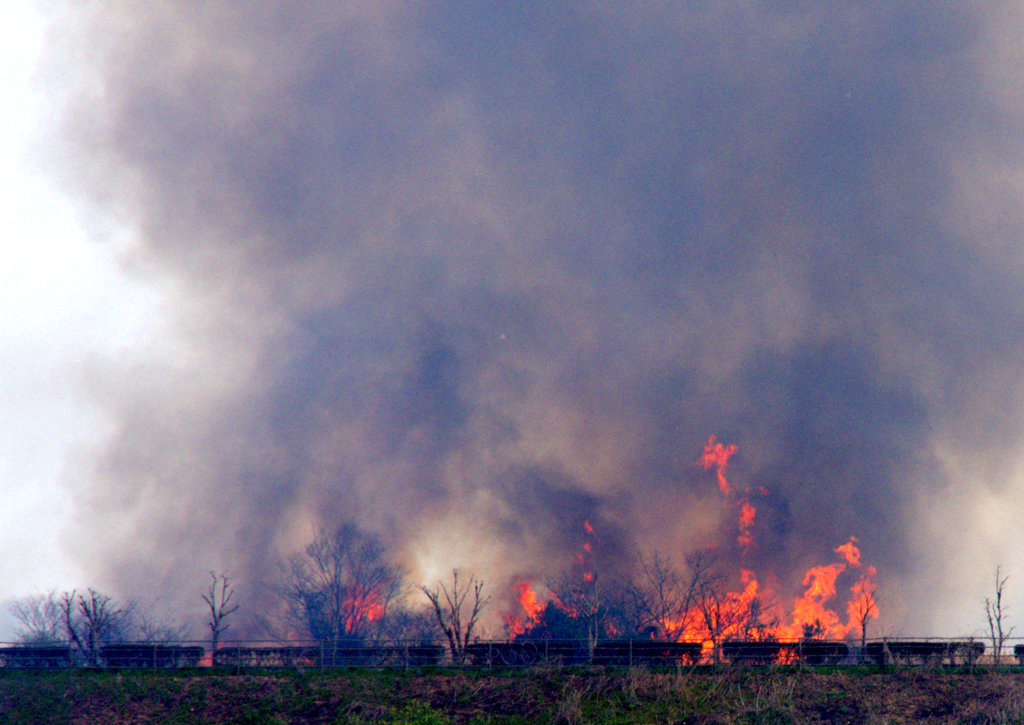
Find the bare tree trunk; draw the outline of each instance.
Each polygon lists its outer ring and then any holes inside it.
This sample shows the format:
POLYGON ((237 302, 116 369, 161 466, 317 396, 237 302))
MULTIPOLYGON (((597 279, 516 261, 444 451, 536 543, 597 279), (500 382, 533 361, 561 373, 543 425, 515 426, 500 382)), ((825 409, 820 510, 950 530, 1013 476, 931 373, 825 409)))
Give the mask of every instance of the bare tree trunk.
POLYGON ((76 592, 64 593, 59 602, 69 640, 77 646, 89 666, 97 666, 99 661, 99 647, 104 635, 113 627, 122 611, 111 606, 111 599, 90 588, 87 595, 78 595, 76 600, 76 592))
POLYGON ((995 574, 995 601, 986 598, 985 603, 986 614, 988 622, 994 657, 994 664, 998 666, 1001 660, 1002 650, 1007 639, 1012 635, 1013 627, 1004 631, 1004 622, 1006 614, 1002 604, 1004 589, 1009 576, 1002 576, 1001 567, 997 566, 995 574))
POLYGON ((201 596, 210 609, 210 618, 208 623, 211 633, 211 657, 215 656, 221 634, 230 627, 224 621, 227 617, 238 609, 239 605, 232 605, 232 600, 235 592, 230 585, 227 573, 218 574, 210 570, 211 581, 208 591, 201 596))
POLYGON ((449 590, 442 582, 433 591, 424 586, 419 587, 431 603, 439 626, 447 639, 452 659, 454 664, 463 664, 466 654, 466 646, 470 643, 473 630, 483 610, 489 604, 490 598, 482 596, 484 583, 472 576, 466 584, 459 584, 459 569, 453 569, 453 587, 449 590), (470 592, 474 596, 467 621, 463 622, 463 607, 470 592))

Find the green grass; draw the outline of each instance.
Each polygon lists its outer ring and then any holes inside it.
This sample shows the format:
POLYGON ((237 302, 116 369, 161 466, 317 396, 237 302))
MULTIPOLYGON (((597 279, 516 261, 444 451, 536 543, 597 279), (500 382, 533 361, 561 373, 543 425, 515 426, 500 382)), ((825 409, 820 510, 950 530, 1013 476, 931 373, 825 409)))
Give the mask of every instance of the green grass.
POLYGON ((417 672, 339 670, 326 672, 268 671, 240 675, 199 670, 187 672, 0 672, 0 723, 155 723, 265 725, 288 723, 427 725, 470 723, 477 725, 518 725, 536 723, 632 725, 636 723, 900 723, 921 722, 1024 723, 1024 672, 1009 669, 994 672, 978 668, 973 672, 936 669, 884 670, 866 667, 817 670, 794 668, 735 670, 704 668, 662 671, 635 669, 567 669, 539 668, 517 671, 436 670, 417 672))

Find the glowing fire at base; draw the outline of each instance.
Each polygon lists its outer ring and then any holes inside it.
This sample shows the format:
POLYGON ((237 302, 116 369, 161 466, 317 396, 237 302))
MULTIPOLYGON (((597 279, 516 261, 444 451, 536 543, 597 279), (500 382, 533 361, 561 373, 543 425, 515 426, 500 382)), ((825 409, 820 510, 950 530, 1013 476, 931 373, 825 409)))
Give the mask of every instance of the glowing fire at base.
POLYGON ((537 624, 540 620, 545 604, 533 588, 533 582, 528 579, 518 579, 513 587, 516 594, 517 601, 525 617, 509 612, 504 615, 506 627, 510 636, 514 637, 524 634, 528 628, 537 624))
POLYGON ((359 632, 364 623, 379 621, 385 615, 385 605, 381 602, 382 597, 379 591, 375 589, 364 589, 352 587, 343 602, 341 609, 343 629, 345 634, 351 634, 359 632))
POLYGON ((715 436, 711 435, 703 447, 698 463, 706 470, 715 467, 719 489, 727 500, 731 493, 730 485, 726 478, 725 473, 729 458, 738 451, 738 447, 734 444, 727 446, 718 443, 715 436))
MULTIPOLYGON (((802 639, 846 639, 864 633, 868 622, 879 617, 874 597, 876 568, 862 563, 856 537, 833 549, 839 561, 810 567, 802 579, 803 593, 794 600, 792 610, 787 613, 761 585, 755 572, 743 566, 740 572, 741 590, 723 592, 720 587, 703 583, 692 605, 676 619, 664 619, 658 623, 662 632, 672 632, 679 641, 702 642, 709 657, 717 644, 734 640, 792 641, 802 639), (855 577, 845 601, 845 620, 831 605, 839 596, 837 587, 841 577, 848 581, 851 575, 855 577)), ((751 490, 737 497, 726 475, 729 459, 739 450, 735 444, 723 445, 710 435, 696 464, 706 470, 715 469, 717 482, 727 509, 731 506, 739 509, 736 540, 740 547, 742 562, 755 546, 756 509, 750 498, 751 490)), ((505 614, 506 624, 510 636, 520 636, 540 623, 549 601, 569 617, 580 616, 576 608, 564 605, 556 591, 546 598, 539 596, 529 579, 518 579, 514 587, 521 615, 505 614)), ((582 582, 591 586, 597 579, 590 557, 598 540, 593 526, 586 520, 583 527, 586 539, 576 560, 582 582)), ((763 487, 758 493, 769 495, 763 487)))
MULTIPOLYGON (((874 599, 876 568, 862 565, 856 537, 833 550, 842 557, 842 561, 811 567, 802 580, 803 594, 795 599, 791 614, 786 618, 779 605, 757 612, 761 625, 744 631, 750 625, 751 609, 770 597, 758 597, 759 585, 754 571, 743 570, 741 579, 745 586, 742 592, 730 592, 722 599, 720 619, 726 626, 714 633, 707 621, 696 621, 684 631, 683 638, 688 640, 697 639, 761 638, 783 640, 808 638, 844 639, 858 632, 863 632, 868 620, 878 617, 878 609, 874 599), (837 596, 837 581, 842 573, 855 571, 859 576, 851 587, 846 606, 846 621, 829 605, 837 596)), ((719 486, 728 506, 732 488, 725 475, 729 459, 738 449, 736 445, 723 446, 710 435, 696 464, 708 470, 714 466, 719 486)), ((749 491, 737 503, 740 509, 737 540, 745 557, 755 543, 753 529, 756 511, 749 499, 749 491)))

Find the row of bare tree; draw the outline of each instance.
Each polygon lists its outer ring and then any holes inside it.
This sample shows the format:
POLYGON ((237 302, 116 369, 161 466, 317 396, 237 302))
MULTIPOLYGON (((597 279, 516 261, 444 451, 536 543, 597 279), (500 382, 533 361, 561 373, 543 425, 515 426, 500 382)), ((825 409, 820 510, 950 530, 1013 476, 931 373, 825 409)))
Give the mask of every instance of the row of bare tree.
MULTIPOLYGON (((397 639, 432 641, 440 630, 448 641, 454 661, 461 661, 489 599, 483 595, 483 582, 472 575, 466 578, 454 570, 451 584, 439 583, 434 589, 419 587, 430 603, 431 609, 396 606, 406 592, 401 569, 388 562, 384 545, 350 523, 317 538, 282 567, 285 583, 276 589, 285 615, 276 627, 263 623, 268 636, 295 634, 339 647, 397 639)), ((78 649, 87 664, 97 663, 101 645, 112 642, 169 642, 184 639, 186 627, 157 623, 135 602, 119 604, 111 597, 91 588, 86 591, 53 592, 19 598, 9 604, 9 610, 19 625, 18 640, 33 644, 66 643, 78 649)), ((206 626, 212 651, 217 649, 240 605, 234 584, 227 573, 211 571, 208 586, 200 593, 207 610, 206 626)))
MULTIPOLYGON (((385 547, 350 524, 316 540, 289 562, 287 597, 291 625, 322 642, 378 641, 394 637, 429 639, 441 632, 454 662, 462 662, 490 599, 480 578, 454 570, 449 581, 418 587, 429 603, 428 613, 414 612, 396 606, 404 590, 401 570, 387 562, 385 547)), ((668 558, 657 554, 640 559, 636 579, 626 582, 601 582, 567 574, 551 587, 558 594, 530 624, 530 636, 587 641, 592 648, 600 638, 643 635, 679 639, 686 627, 699 628, 716 642, 723 637, 762 637, 770 624, 762 621, 764 606, 756 597, 739 608, 728 596, 725 577, 720 574, 714 552, 700 551, 688 557, 686 570, 677 569, 668 558)))
MULTIPOLYGON (((326 643, 343 645, 401 639, 431 641, 442 635, 455 662, 464 661, 467 646, 479 632, 481 617, 490 603, 483 580, 455 569, 449 581, 418 587, 426 599, 426 608, 408 607, 402 571, 388 561, 383 544, 350 523, 317 538, 282 567, 285 583, 280 589, 287 631, 326 643)), ((582 581, 567 575, 550 588, 557 593, 521 636, 584 640, 593 644, 606 637, 643 636, 677 640, 696 630, 717 645, 723 639, 762 639, 775 623, 764 619, 771 607, 755 597, 739 606, 730 597, 713 551, 699 551, 688 556, 682 569, 660 553, 640 558, 631 582, 582 581)), ((19 638, 27 643, 66 642, 77 648, 86 662, 95 664, 101 644, 113 641, 169 641, 182 639, 186 628, 156 621, 135 603, 120 604, 95 589, 23 597, 8 605, 20 627, 19 638)), ((241 605, 229 575, 211 571, 207 588, 200 593, 208 612, 206 624, 212 648, 216 649, 241 605)), ((1004 588, 1007 579, 997 568, 995 597, 985 601, 994 654, 998 657, 1012 632, 1005 624, 1004 588)), ((859 621, 863 641, 871 611, 864 609, 859 621)), ((809 626, 803 635, 812 639, 821 633, 809 626)))
MULTIPOLYGON (((401 569, 388 561, 383 543, 349 523, 318 537, 283 566, 285 584, 278 589, 286 613, 283 629, 321 642, 342 645, 398 639, 429 641, 442 634, 455 662, 462 662, 489 601, 482 579, 454 570, 450 581, 418 588, 429 604, 425 610, 400 606, 406 593, 401 569)), ((702 551, 689 556, 683 570, 659 553, 640 559, 635 580, 620 583, 587 581, 567 575, 551 588, 558 594, 530 624, 530 637, 586 640, 592 648, 601 637, 646 635, 678 640, 687 628, 698 628, 716 644, 722 637, 759 638, 771 623, 762 621, 764 606, 756 597, 740 608, 730 601, 713 552, 702 551)), ((153 624, 136 604, 118 605, 109 597, 91 588, 86 593, 68 592, 29 597, 14 602, 10 609, 21 625, 21 640, 34 642, 63 641, 76 645, 87 662, 95 662, 100 644, 110 641, 167 641, 181 638, 185 628, 153 624)), ((240 605, 228 574, 211 571, 208 586, 201 594, 208 612, 207 625, 212 649, 216 649, 240 605)))
MULTIPOLYGON (((383 543, 348 523, 316 539, 282 566, 284 584, 277 589, 286 615, 278 630, 339 646, 401 639, 429 641, 442 634, 455 663, 463 661, 490 600, 482 580, 454 569, 450 580, 418 588, 429 604, 425 609, 409 608, 401 569, 389 562, 383 543)), ((695 632, 717 644, 724 638, 762 639, 775 622, 764 621, 765 604, 756 597, 740 604, 729 593, 713 552, 701 551, 688 556, 683 570, 658 553, 640 559, 632 581, 612 582, 567 575, 551 587, 557 594, 520 635, 540 638, 581 640, 593 647, 599 639, 626 636, 662 637, 673 641, 695 632)), ((21 638, 27 642, 65 641, 78 648, 87 662, 95 662, 100 644, 110 641, 167 641, 181 638, 185 628, 153 624, 136 604, 118 605, 109 597, 90 588, 86 593, 54 593, 17 600, 10 609, 21 625, 21 638)), ((206 624, 212 649, 216 649, 240 605, 228 574, 211 571, 208 585, 201 595, 208 612, 206 624)), ((820 634, 812 628, 804 634, 810 638, 820 634)))
POLYGON ((22 642, 36 644, 67 642, 78 650, 87 664, 94 665, 98 662, 100 646, 111 641, 167 641, 180 638, 183 630, 155 622, 136 604, 118 605, 108 596, 91 588, 81 594, 76 590, 30 596, 15 600, 9 606, 10 612, 22 627, 18 637, 22 642))
MULTIPOLYGON (((430 604, 427 614, 395 606, 404 591, 401 570, 387 562, 383 545, 350 524, 319 538, 290 561, 287 595, 292 625, 305 630, 312 638, 327 642, 374 641, 395 637, 428 639, 441 632, 455 662, 462 662, 489 601, 482 580, 454 569, 450 580, 419 588, 430 604)), ((584 641, 592 648, 602 638, 641 636, 679 640, 685 635, 710 639, 715 646, 725 639, 767 639, 778 622, 765 618, 773 608, 756 596, 741 600, 730 592, 714 551, 704 550, 688 555, 684 569, 676 566, 669 558, 657 553, 640 558, 632 580, 599 582, 595 576, 564 575, 549 588, 556 594, 519 636, 584 641)), ((874 609, 873 589, 858 614, 862 641, 874 609)), ((824 631, 819 622, 804 628, 805 638, 820 637, 824 631)))

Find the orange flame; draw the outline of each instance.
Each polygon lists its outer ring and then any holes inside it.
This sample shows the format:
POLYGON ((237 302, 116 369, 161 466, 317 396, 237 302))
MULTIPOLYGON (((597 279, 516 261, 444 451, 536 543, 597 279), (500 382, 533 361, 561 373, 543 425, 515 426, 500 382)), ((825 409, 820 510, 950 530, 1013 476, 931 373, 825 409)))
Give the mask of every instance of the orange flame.
POLYGON ((385 608, 378 590, 374 588, 363 590, 354 586, 347 593, 346 597, 342 603, 342 621, 345 634, 352 634, 357 633, 364 623, 378 621, 384 616, 385 608))
POLYGON ((745 498, 740 501, 739 532, 737 537, 737 541, 742 548, 742 552, 744 557, 754 545, 755 541, 753 533, 753 528, 756 516, 756 508, 745 498))
POLYGON ((838 547, 834 551, 843 555, 847 563, 855 567, 860 567, 860 552, 856 545, 857 538, 851 537, 849 542, 838 547))
POLYGON ((873 596, 875 567, 863 567, 862 574, 850 588, 850 596, 847 602, 847 619, 844 623, 839 614, 828 606, 838 596, 837 581, 843 573, 859 567, 859 551, 852 540, 835 550, 848 558, 844 561, 809 568, 802 581, 803 593, 795 599, 791 613, 786 617, 778 605, 760 613, 755 603, 763 603, 761 597, 765 594, 754 571, 742 568, 740 575, 742 590, 727 592, 721 595, 710 595, 677 620, 669 619, 660 623, 665 632, 674 634, 679 641, 700 641, 704 643, 706 657, 710 658, 715 643, 735 639, 772 640, 793 641, 809 636, 831 639, 844 639, 855 634, 867 619, 879 616, 873 596))
POLYGON ((591 583, 596 580, 596 576, 590 556, 594 553, 596 544, 600 543, 594 527, 590 524, 589 520, 584 520, 583 525, 584 534, 587 538, 582 544, 580 552, 575 555, 576 564, 581 570, 581 578, 584 583, 591 583))
POLYGON ((748 530, 752 528, 754 524, 756 513, 755 507, 748 501, 744 499, 741 503, 740 524, 741 530, 748 530))
POLYGON ((719 488, 722 494, 728 498, 731 492, 729 483, 726 478, 725 473, 729 458, 739 450, 735 444, 724 446, 716 440, 715 435, 710 435, 707 442, 703 446, 701 455, 697 463, 706 471, 715 466, 719 488))
MULTIPOLYGON (((793 640, 809 637, 844 639, 861 630, 868 620, 878 618, 877 604, 874 598, 876 569, 862 564, 861 553, 854 536, 832 550, 841 560, 810 567, 801 581, 802 593, 793 599, 792 609, 787 612, 761 584, 755 571, 744 566, 739 572, 740 590, 706 592, 697 604, 674 618, 668 617, 659 623, 666 634, 681 641, 702 641, 706 657, 710 659, 717 643, 734 639, 793 640), (846 620, 833 608, 845 598, 846 620), (845 597, 840 596, 840 586, 846 587, 852 574, 856 577, 845 597)), ((755 543, 756 508, 750 499, 751 489, 738 499, 733 499, 732 488, 725 474, 729 458, 739 450, 735 444, 723 445, 712 434, 703 446, 698 464, 706 470, 715 469, 718 486, 728 509, 732 503, 739 509, 737 541, 742 563, 755 543)), ((572 618, 581 613, 564 604, 557 593, 551 592, 542 600, 528 579, 518 579, 514 586, 522 617, 512 614, 505 615, 510 635, 517 636, 540 622, 546 604, 550 602, 572 618)), ((596 575, 591 564, 592 555, 599 542, 594 528, 587 519, 583 524, 585 540, 575 558, 584 583, 594 582, 596 575)), ((762 486, 755 490, 765 497, 769 493, 762 486)))
MULTIPOLYGON (((681 631, 680 639, 707 641, 714 634, 717 639, 766 637, 780 639, 796 639, 806 636, 840 639, 850 636, 870 618, 877 618, 878 612, 874 598, 876 569, 872 566, 862 567, 860 550, 854 536, 848 542, 835 548, 834 552, 842 557, 842 561, 809 568, 802 581, 803 591, 794 601, 791 613, 786 617, 776 604, 775 611, 755 612, 760 586, 755 572, 745 569, 741 570, 742 591, 727 592, 714 602, 704 601, 696 608, 703 611, 702 617, 687 613, 684 622, 665 622, 665 631, 681 631), (837 585, 840 577, 853 570, 860 570, 860 575, 850 588, 846 604, 846 621, 830 606, 838 597, 837 585), (768 627, 751 620, 756 613, 778 622, 768 627)), ((697 464, 707 470, 715 468, 719 487, 728 507, 732 488, 725 475, 728 459, 739 450, 735 444, 724 446, 712 434, 703 446, 697 464)), ((755 542, 754 532, 756 509, 748 498, 750 489, 738 500, 739 516, 737 541, 744 559, 755 542)), ((762 486, 757 489, 763 496, 768 493, 762 486)))
MULTIPOLYGON (((732 488, 725 474, 729 458, 738 451, 738 446, 732 444, 725 446, 718 442, 714 435, 710 435, 707 442, 703 445, 701 454, 696 465, 701 466, 706 471, 715 468, 718 485, 724 499, 724 506, 729 507, 732 496, 732 488)), ((744 559, 756 542, 753 532, 756 515, 756 509, 749 499, 751 489, 747 489, 745 495, 734 504, 740 508, 737 539, 744 559)), ((759 487, 760 494, 767 495, 767 491, 763 487, 759 487)))
MULTIPOLYGON (((558 593, 549 591, 547 598, 541 598, 533 587, 532 579, 518 578, 513 586, 517 605, 523 616, 514 612, 508 612, 503 615, 509 635, 513 637, 521 635, 540 622, 544 610, 548 603, 552 603, 570 617, 576 617, 580 614, 574 607, 562 601, 558 593)), ((596 535, 596 530, 586 519, 583 524, 583 530, 590 540, 584 541, 579 552, 573 558, 583 584, 594 584, 597 576, 592 566, 591 556, 600 542, 596 535)))
POLYGON ((522 612, 525 616, 525 620, 521 617, 514 613, 506 613, 504 617, 507 628, 511 636, 516 636, 524 633, 528 627, 539 622, 545 605, 534 589, 532 580, 520 578, 516 581, 513 588, 517 596, 517 602, 522 612))
POLYGON ((528 617, 534 622, 538 621, 543 608, 543 604, 532 587, 532 582, 528 580, 520 580, 516 583, 515 587, 519 595, 519 602, 528 617))

